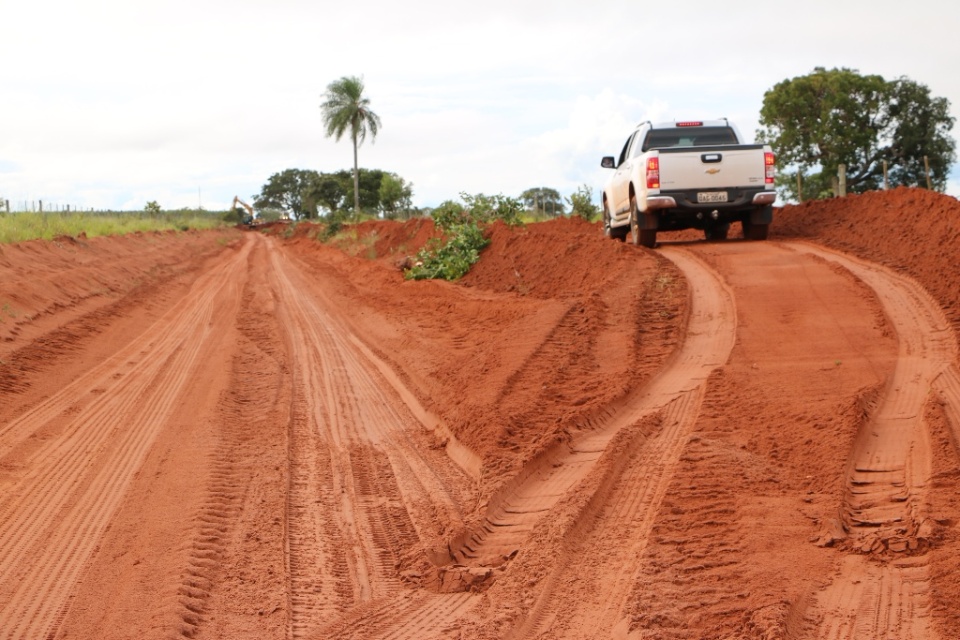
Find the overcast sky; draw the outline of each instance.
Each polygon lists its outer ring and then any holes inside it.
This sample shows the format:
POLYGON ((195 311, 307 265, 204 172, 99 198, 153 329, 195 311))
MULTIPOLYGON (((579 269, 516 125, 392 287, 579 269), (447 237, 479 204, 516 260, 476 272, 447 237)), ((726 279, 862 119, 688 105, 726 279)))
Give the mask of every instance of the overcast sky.
MULTIPOLYGON (((729 117, 752 140, 765 92, 782 80, 810 73, 816 66, 850 68, 891 79, 905 75, 950 101, 954 117, 960 116, 960 3, 812 0, 800 3, 740 1, 700 2, 486 0, 467 3, 433 0, 330 2, 311 0, 2 0, 0 9, 0 85, 3 117, 0 138, 0 194, 15 208, 43 199, 46 207, 141 209, 153 199, 166 209, 197 207, 226 210, 235 195, 250 201, 272 174, 291 167, 330 172, 353 167, 350 141, 325 138, 319 107, 327 84, 345 75, 363 76, 372 108, 383 120, 379 137, 360 146, 360 166, 395 172, 414 185, 414 205, 433 206, 464 192, 518 196, 526 187, 547 186, 567 195, 587 183, 597 194, 607 174, 598 164, 602 155, 616 155, 634 125, 641 121, 729 117)), ((954 168, 948 193, 960 197, 960 171, 954 168)))

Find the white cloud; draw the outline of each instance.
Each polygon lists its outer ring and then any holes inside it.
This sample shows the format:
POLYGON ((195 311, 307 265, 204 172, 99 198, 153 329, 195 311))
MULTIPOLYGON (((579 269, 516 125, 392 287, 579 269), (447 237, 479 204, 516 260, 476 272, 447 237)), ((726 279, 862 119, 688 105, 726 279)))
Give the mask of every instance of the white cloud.
MULTIPOLYGON (((495 0, 471 5, 419 0, 330 6, 306 0, 192 0, 92 1, 39 0, 0 6, 0 23, 11 26, 0 40, 0 58, 17 62, 0 66, 6 128, 0 139, 0 195, 13 201, 43 198, 85 207, 140 208, 149 199, 170 207, 194 206, 200 197, 207 208, 225 208, 235 196, 254 195, 272 173, 293 167, 332 171, 352 165, 350 143, 324 138, 318 106, 327 83, 343 75, 363 75, 373 107, 384 121, 380 137, 360 148, 361 165, 395 172, 414 183, 415 204, 434 205, 463 191, 515 194, 531 186, 551 186, 566 194, 585 182, 598 190, 605 177, 599 157, 616 154, 632 127, 641 120, 730 117, 748 138, 754 135, 764 92, 783 79, 810 72, 815 66, 848 67, 890 78, 906 75, 952 101, 954 116, 960 114, 960 78, 953 70, 953 28, 960 20, 960 4, 939 7, 936 20, 886 0, 863 6, 813 0, 802 7, 749 0, 732 0, 719 9, 714 3, 681 1, 655 11, 648 3, 614 0, 592 6, 570 1, 517 3, 495 0)), ((953 179, 949 191, 960 195, 960 179, 953 179)))

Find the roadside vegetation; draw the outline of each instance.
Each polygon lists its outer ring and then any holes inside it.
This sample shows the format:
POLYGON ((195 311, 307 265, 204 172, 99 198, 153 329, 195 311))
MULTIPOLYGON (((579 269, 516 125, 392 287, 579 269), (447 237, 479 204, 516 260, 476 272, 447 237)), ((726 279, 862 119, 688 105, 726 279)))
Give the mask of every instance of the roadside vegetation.
POLYGON ((94 213, 74 212, 19 212, 0 215, 0 243, 11 243, 37 239, 51 240, 59 236, 90 237, 120 235, 138 232, 218 228, 228 225, 223 219, 225 212, 211 212, 199 210, 183 210, 163 212, 98 212, 94 213))
POLYGON ((435 279, 456 280, 466 274, 479 259, 480 252, 490 242, 484 233, 485 228, 497 220, 515 226, 522 224, 521 215, 524 210, 521 200, 500 195, 488 196, 482 194, 470 195, 464 193, 460 195, 463 202, 445 201, 431 213, 435 224, 443 232, 443 237, 433 239, 417 254, 414 264, 405 274, 406 279, 435 279))

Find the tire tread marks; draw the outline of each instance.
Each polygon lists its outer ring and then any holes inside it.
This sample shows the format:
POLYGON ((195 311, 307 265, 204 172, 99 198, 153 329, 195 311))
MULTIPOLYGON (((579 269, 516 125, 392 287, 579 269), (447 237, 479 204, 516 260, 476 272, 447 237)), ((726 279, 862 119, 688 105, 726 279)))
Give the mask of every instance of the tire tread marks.
POLYGON ((922 639, 933 638, 929 623, 929 578, 926 554, 932 530, 924 513, 932 461, 928 429, 923 419, 931 388, 956 400, 957 388, 950 384, 956 374, 957 343, 951 328, 938 304, 916 282, 889 269, 828 250, 797 244, 793 248, 837 263, 873 289, 897 331, 901 346, 893 377, 858 435, 851 457, 842 512, 849 539, 843 545, 856 554, 868 554, 880 560, 879 564, 860 555, 845 557, 843 573, 817 597, 818 637, 831 640, 848 640, 865 637, 890 637, 922 639))
POLYGON ((143 338, 77 383, 72 384, 17 420, 7 433, 19 434, 41 432, 49 436, 40 446, 23 446, 23 442, 6 441, 2 462, 24 470, 0 503, 0 618, 14 621, 0 636, 5 639, 45 637, 55 633, 73 588, 156 435, 198 363, 199 355, 213 338, 206 329, 220 293, 231 286, 232 279, 242 267, 242 255, 238 254, 200 277, 188 295, 143 334, 143 338))

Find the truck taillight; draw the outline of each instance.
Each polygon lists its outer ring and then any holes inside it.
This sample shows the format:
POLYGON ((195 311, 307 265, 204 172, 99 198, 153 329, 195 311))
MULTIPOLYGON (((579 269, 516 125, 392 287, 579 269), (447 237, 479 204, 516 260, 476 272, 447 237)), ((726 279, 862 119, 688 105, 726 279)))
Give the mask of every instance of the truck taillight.
POLYGON ((770 152, 764 152, 765 170, 765 183, 773 185, 775 178, 775 154, 770 152))
POLYGON ((647 159, 646 174, 646 185, 648 189, 660 189, 659 160, 657 157, 647 159))

